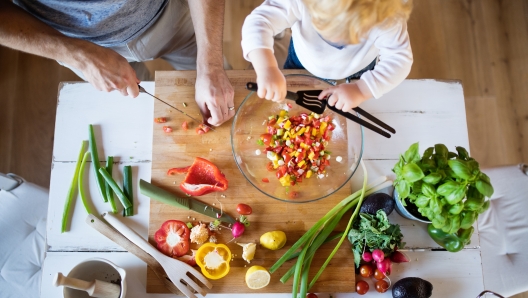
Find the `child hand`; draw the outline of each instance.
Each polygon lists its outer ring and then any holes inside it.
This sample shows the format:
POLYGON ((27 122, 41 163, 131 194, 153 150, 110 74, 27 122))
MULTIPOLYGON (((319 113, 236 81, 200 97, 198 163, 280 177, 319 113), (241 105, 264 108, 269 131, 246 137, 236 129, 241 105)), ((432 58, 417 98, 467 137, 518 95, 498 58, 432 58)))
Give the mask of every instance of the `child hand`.
POLYGON ((323 90, 318 97, 319 99, 323 99, 327 97, 327 101, 328 105, 337 107, 336 108, 345 112, 349 112, 360 104, 369 98, 363 94, 355 83, 347 83, 345 84, 340 84, 340 85, 323 90))
POLYGON ((266 100, 270 100, 281 103, 285 100, 286 92, 286 80, 284 76, 278 67, 268 67, 257 71, 257 82, 258 88, 257 95, 261 98, 265 98, 266 100))

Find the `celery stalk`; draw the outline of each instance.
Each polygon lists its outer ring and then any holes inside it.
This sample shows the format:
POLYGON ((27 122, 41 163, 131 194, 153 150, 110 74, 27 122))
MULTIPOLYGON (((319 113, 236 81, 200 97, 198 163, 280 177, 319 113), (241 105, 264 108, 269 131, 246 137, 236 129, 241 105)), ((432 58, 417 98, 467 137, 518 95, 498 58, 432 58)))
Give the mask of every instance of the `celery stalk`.
POLYGON ((73 177, 67 194, 63 212, 61 227, 61 233, 68 231, 68 227, 67 227, 71 205, 74 195, 75 191, 77 188, 78 178, 79 172, 83 157, 87 141, 83 140, 82 143, 81 148, 79 152, 73 177))
POLYGON ((83 204, 87 213, 89 214, 93 214, 89 204, 88 204, 83 182, 86 162, 90 154, 91 153, 87 151, 84 155, 79 171, 78 182, 79 193, 83 204))
MULTIPOLYGON (((108 183, 105 182, 105 185, 106 197, 110 204, 112 211, 113 214, 117 213, 117 209, 114 198, 114 195, 111 188, 108 183)), ((109 156, 107 157, 106 166, 106 170, 109 174, 111 177, 113 170, 113 156, 109 156)))
POLYGON ((105 185, 104 181, 100 173, 99 174, 100 165, 100 161, 98 155, 97 146, 94 133, 93 127, 90 123, 89 128, 89 142, 91 155, 92 167, 93 168, 97 183, 100 194, 105 202, 109 201, 108 200, 106 196, 105 185))

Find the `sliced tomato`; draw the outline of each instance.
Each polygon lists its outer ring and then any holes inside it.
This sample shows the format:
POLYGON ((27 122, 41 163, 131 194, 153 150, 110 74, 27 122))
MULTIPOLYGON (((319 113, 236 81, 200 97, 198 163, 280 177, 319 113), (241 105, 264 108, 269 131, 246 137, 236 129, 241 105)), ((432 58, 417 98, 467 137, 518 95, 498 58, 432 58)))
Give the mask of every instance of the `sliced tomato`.
POLYGON ((182 129, 186 131, 188 129, 188 125, 187 121, 184 121, 182 124, 182 129))
POLYGON ((205 131, 203 130, 199 127, 197 128, 195 129, 197 130, 195 130, 198 135, 205 134, 205 131))
POLYGON ((173 129, 169 126, 163 126, 163 130, 167 133, 169 133, 173 131, 173 129))
POLYGON ((153 120, 157 123, 163 123, 167 122, 167 118, 165 117, 158 117, 153 120))
POLYGON ((181 221, 175 220, 169 220, 164 222, 158 231, 155 233, 154 238, 157 244, 157 248, 164 254, 170 257, 180 257, 186 254, 189 250, 189 237, 190 233, 189 229, 185 223, 181 221))
POLYGON ((270 146, 270 143, 272 139, 272 135, 269 133, 265 133, 267 134, 262 134, 260 137, 263 142, 264 142, 265 146, 270 146))

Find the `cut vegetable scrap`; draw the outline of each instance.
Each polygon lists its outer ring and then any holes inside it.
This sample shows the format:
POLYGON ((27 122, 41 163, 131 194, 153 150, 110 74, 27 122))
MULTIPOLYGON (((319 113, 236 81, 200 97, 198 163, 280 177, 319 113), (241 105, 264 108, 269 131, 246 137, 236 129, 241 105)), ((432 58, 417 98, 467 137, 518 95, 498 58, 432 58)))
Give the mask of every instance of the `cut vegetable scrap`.
POLYGON ((188 172, 184 180, 180 185, 180 189, 187 194, 194 196, 198 196, 217 191, 225 191, 228 186, 228 181, 216 165, 205 159, 197 157, 190 167, 169 169, 168 174, 180 174, 186 172, 188 172))
POLYGON ((195 226, 191 229, 191 232, 190 237, 191 243, 195 243, 199 245, 203 244, 203 243, 207 242, 207 241, 209 237, 209 230, 208 230, 206 225, 202 223, 195 226))
POLYGON ((158 117, 153 120, 157 123, 165 123, 167 122, 167 118, 165 117, 158 117))
POLYGON ((173 129, 169 126, 163 126, 163 130, 167 133, 169 133, 173 131, 173 129))
POLYGON ((206 125, 205 126, 202 122, 202 124, 198 124, 200 125, 196 128, 196 133, 199 134, 203 134, 207 133, 210 129, 210 127, 206 125))
POLYGON ((196 254, 197 250, 191 249, 191 255, 189 255, 187 254, 177 258, 177 259, 186 263, 191 266, 195 266, 197 265, 196 260, 196 254))
POLYGON ((188 125, 187 121, 184 121, 181 126, 182 126, 182 129, 186 131, 188 129, 188 125))
POLYGON ((242 257, 246 262, 250 263, 250 262, 254 257, 256 250, 256 244, 254 243, 236 243, 243 248, 243 252, 242 257))

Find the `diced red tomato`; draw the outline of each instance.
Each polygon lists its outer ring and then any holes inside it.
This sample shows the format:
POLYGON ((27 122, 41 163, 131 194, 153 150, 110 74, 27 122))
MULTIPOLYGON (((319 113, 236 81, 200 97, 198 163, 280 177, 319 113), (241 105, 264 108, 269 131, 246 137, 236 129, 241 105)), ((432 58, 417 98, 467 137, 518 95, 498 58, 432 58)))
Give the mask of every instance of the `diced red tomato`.
POLYGON ((262 178, 262 182, 267 183, 269 183, 269 179, 267 178, 262 178))
POLYGON ((286 173, 288 169, 288 167, 284 165, 281 166, 280 165, 276 173, 276 177, 279 178, 283 177, 286 173))
POLYGON ((195 129, 197 130, 195 130, 197 134, 202 135, 200 134, 205 134, 205 131, 203 130, 199 127, 197 128, 195 129))
POLYGON ((292 109, 293 107, 291 103, 287 103, 288 108, 292 109))
POLYGON ((186 131, 188 129, 188 125, 187 121, 184 121, 182 124, 182 129, 186 131))
POLYGON ((278 118, 274 117, 268 121, 268 125, 271 126, 273 126, 275 123, 276 125, 277 119, 278 118))
POLYGON ((272 171, 270 172, 274 171, 273 163, 272 162, 268 162, 267 167, 266 167, 268 171, 272 171))
POLYGON ((165 117, 158 117, 153 120, 157 123, 163 123, 167 122, 167 118, 165 117))
POLYGON ((169 126, 163 126, 163 130, 167 133, 169 133, 173 131, 173 129, 169 126))
POLYGON ((288 195, 288 196, 290 199, 294 199, 298 197, 299 196, 299 192, 295 191, 290 191, 288 195))
POLYGON ((272 139, 272 135, 269 133, 265 133, 267 134, 262 134, 260 137, 263 142, 264 142, 265 146, 270 146, 270 143, 272 139))

